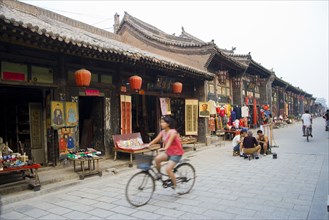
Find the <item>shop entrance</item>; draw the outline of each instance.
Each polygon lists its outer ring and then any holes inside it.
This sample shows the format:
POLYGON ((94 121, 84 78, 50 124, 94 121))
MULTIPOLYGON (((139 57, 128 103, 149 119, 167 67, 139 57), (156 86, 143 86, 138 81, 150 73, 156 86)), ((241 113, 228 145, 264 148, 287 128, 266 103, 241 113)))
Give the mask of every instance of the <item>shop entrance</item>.
POLYGON ((99 97, 79 96, 79 131, 80 149, 93 148, 100 151, 104 154, 105 153, 104 142, 104 97, 99 97))
POLYGON ((156 136, 160 129, 159 118, 160 120, 159 104, 159 98, 152 96, 136 95, 132 95, 132 132, 140 132, 144 142, 147 143, 156 136))
POLYGON ((2 137, 4 143, 8 142, 8 145, 14 152, 25 153, 36 163, 45 164, 45 157, 46 147, 44 141, 44 123, 43 110, 44 112, 43 103, 44 97, 41 89, 14 87, 1 87, 0 90, 0 137, 2 137))

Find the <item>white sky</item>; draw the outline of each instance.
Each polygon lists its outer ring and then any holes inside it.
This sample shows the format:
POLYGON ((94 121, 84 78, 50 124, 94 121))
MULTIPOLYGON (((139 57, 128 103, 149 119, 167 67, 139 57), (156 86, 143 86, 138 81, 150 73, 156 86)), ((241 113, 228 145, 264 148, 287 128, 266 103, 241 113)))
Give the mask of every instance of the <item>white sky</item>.
POLYGON ((67 0, 63 1, 57 0, 21 0, 21 1, 44 8, 86 23, 108 30, 113 32, 113 16, 117 12, 122 19, 125 10, 130 14, 170 34, 176 33, 178 36, 181 32, 181 27, 184 26, 185 31, 203 40, 208 42, 214 39, 216 44, 221 48, 227 48, 236 47, 236 53, 246 54, 250 52, 254 60, 269 69, 273 68, 277 76, 297 87, 301 88, 316 97, 324 97, 327 101, 329 97, 328 84, 328 0, 318 1, 187 1, 98 1, 94 0, 74 1, 67 0))

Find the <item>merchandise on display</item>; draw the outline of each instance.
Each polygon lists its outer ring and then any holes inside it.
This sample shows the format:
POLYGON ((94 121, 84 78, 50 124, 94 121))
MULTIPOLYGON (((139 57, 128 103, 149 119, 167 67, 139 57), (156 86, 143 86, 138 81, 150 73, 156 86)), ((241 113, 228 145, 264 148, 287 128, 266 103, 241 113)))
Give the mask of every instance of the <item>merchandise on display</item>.
POLYGON ((71 152, 67 155, 68 159, 72 159, 89 158, 99 158, 97 157, 101 156, 101 152, 96 150, 92 148, 88 148, 86 149, 82 149, 77 152, 71 152))

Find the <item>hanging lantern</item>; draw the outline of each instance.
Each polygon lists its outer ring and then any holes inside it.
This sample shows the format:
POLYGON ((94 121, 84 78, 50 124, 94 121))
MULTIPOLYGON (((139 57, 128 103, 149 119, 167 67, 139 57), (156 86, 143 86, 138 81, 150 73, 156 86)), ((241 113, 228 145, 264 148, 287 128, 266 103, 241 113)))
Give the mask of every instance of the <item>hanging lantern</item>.
POLYGON ((136 75, 132 76, 129 79, 130 88, 133 90, 140 90, 142 86, 142 78, 136 75))
POLYGON ((76 71, 75 74, 76 85, 79 86, 89 86, 91 81, 91 72, 85 69, 80 69, 76 71))
POLYGON ((178 94, 182 93, 183 84, 179 82, 175 82, 174 84, 173 82, 172 89, 173 93, 177 93, 178 94))

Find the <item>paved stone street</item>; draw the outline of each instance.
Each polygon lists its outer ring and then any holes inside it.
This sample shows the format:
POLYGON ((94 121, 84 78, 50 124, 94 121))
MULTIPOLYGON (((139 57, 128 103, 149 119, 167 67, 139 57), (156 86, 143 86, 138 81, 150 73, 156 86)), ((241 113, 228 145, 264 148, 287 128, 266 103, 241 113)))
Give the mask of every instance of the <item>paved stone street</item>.
POLYGON ((143 207, 135 208, 129 205, 125 199, 124 190, 126 184, 131 175, 138 171, 134 169, 114 175, 105 176, 101 178, 97 177, 76 186, 19 202, 6 205, 2 208, 2 219, 329 219, 326 209, 328 192, 328 132, 324 132, 324 121, 318 117, 315 121, 314 130, 314 137, 308 144, 301 134, 301 124, 297 123, 274 131, 275 143, 280 146, 271 150, 278 153, 278 159, 274 160, 271 156, 262 157, 258 160, 245 160, 239 157, 232 157, 231 142, 226 142, 225 147, 211 147, 193 154, 190 158, 197 171, 197 181, 190 194, 181 196, 175 195, 171 189, 164 189, 158 185, 151 201, 143 207))

